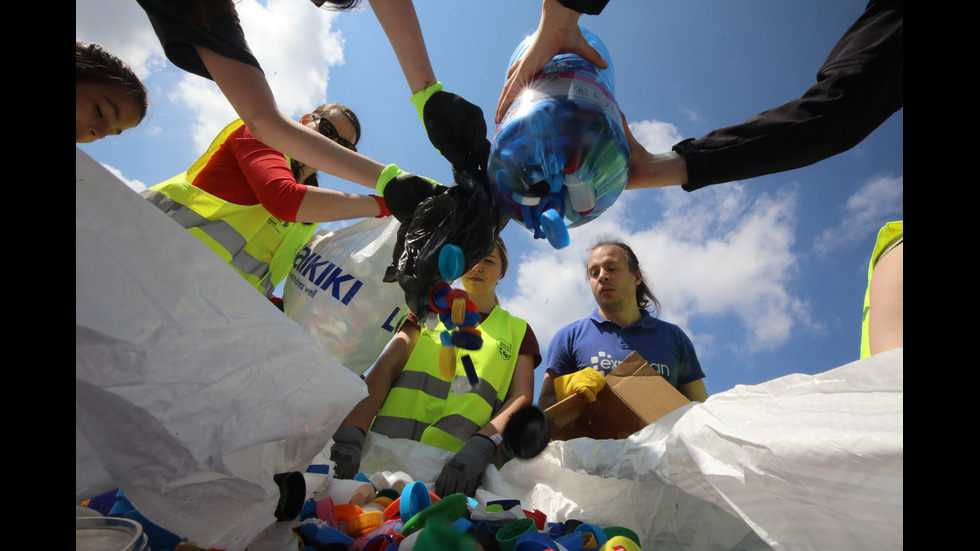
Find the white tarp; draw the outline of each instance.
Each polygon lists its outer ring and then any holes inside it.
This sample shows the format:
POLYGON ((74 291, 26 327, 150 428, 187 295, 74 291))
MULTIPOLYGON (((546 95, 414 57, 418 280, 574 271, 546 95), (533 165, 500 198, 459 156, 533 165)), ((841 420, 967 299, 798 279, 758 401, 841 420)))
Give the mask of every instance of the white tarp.
POLYGON ((351 408, 366 395, 366 386, 356 375, 336 364, 303 329, 296 325, 204 245, 76 148, 76 502, 118 487, 148 519, 207 548, 242 549, 264 528, 273 524, 279 493, 271 475, 306 468, 351 408))
MULTIPOLYGON (((791 375, 753 386, 740 386, 677 410, 625 440, 580 439, 551 443, 540 456, 528 461, 512 460, 499 471, 488 468, 477 496, 483 502, 501 497, 521 499, 524 508, 544 511, 551 520, 580 519, 600 526, 622 525, 639 533, 644 549, 668 550, 847 549, 894 549, 903 547, 903 350, 896 350, 814 375, 791 375)), ((417 480, 434 481, 449 453, 415 443, 370 434, 362 467, 363 472, 404 471, 417 480)))
MULTIPOLYGON (((285 317, 206 248, 76 148, 76 500, 119 486, 147 518, 205 547, 240 549, 271 523, 278 495, 270 475, 326 461, 330 449, 323 445, 350 408, 367 394, 363 382, 331 360, 307 333, 285 317)), ((524 508, 544 511, 552 521, 576 518, 599 525, 622 525, 642 535, 644 549, 670 550, 845 549, 891 549, 903 547, 903 350, 897 350, 811 376, 794 374, 755 386, 740 386, 678 410, 627 439, 553 442, 534 460, 513 460, 498 471, 488 468, 477 496, 483 502, 499 497, 520 499, 524 508)), ((363 472, 405 471, 418 481, 433 482, 450 453, 412 442, 372 435, 368 437, 363 472)))

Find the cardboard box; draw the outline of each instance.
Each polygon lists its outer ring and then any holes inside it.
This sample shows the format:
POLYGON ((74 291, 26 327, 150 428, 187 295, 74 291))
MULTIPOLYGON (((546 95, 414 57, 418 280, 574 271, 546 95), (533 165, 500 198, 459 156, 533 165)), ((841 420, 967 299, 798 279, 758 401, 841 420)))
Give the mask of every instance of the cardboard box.
POLYGON ((561 440, 583 437, 598 439, 623 439, 640 430, 661 417, 690 402, 684 395, 679 392, 634 351, 619 365, 606 376, 606 386, 598 394, 595 402, 590 403, 580 395, 570 396, 545 410, 553 420, 555 426, 554 439, 561 440))

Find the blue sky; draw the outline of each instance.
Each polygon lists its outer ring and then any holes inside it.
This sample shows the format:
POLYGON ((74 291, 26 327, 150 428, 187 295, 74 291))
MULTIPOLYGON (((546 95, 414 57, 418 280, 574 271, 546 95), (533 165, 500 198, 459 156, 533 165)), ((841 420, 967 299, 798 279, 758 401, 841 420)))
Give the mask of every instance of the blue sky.
MULTIPOLYGON (((880 225, 903 217, 903 113, 898 112, 856 148, 810 167, 687 193, 680 189, 626 191, 612 208, 589 224, 570 230, 571 246, 557 251, 515 222, 503 230, 513 265, 498 290, 504 308, 530 321, 545 353, 552 334, 562 325, 589 314, 594 304, 583 273, 587 247, 599 236, 618 236, 633 246, 663 308, 661 318, 680 325, 694 341, 711 394, 793 373, 819 373, 857 359, 868 258, 880 225)), ((863 10, 865 2, 836 0, 811 2, 695 0, 691 1, 613 0, 600 16, 583 16, 580 22, 604 40, 616 72, 616 97, 637 139, 653 152, 667 151, 675 142, 733 124, 799 96, 810 84, 832 46, 863 10)), ((364 134, 357 148, 367 156, 446 183, 451 181, 450 165, 429 145, 396 57, 369 7, 341 15, 319 10, 305 0, 244 0, 237 5, 250 43, 271 82, 282 112, 297 118, 320 103, 338 101, 355 109, 364 134)), ((76 38, 101 44, 135 67, 151 94, 150 114, 139 128, 80 148, 138 190, 183 172, 234 114, 212 82, 179 71, 167 62, 143 12, 132 0, 76 0, 76 38)), ((447 88, 483 108, 492 139, 493 114, 512 50, 536 28, 541 8, 538 0, 430 0, 415 2, 433 67, 447 88)), ((364 188, 320 173, 321 186, 363 194, 364 188)))

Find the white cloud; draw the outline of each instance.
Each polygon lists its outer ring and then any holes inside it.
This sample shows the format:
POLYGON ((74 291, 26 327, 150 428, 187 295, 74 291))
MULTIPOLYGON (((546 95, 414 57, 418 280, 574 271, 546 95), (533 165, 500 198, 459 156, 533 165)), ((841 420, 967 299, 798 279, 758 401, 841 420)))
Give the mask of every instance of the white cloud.
POLYGON ((819 255, 826 255, 835 250, 853 245, 877 233, 878 229, 886 222, 901 218, 903 214, 903 176, 894 177, 888 176, 876 176, 857 190, 845 203, 840 221, 835 225, 824 230, 814 239, 813 248, 819 255))
POLYGON ((103 167, 137 193, 144 191, 148 186, 140 180, 131 180, 124 177, 120 170, 104 163, 101 163, 103 167))
POLYGON ((773 348, 785 342, 799 325, 810 325, 806 303, 788 289, 795 276, 796 259, 793 250, 797 203, 795 188, 788 187, 775 194, 750 194, 742 184, 733 183, 688 193, 678 189, 628 191, 611 209, 590 223, 570 231, 572 246, 556 251, 541 239, 535 242, 532 256, 520 259, 516 296, 501 299, 508 309, 528 320, 544 348, 558 328, 591 312, 595 304, 585 280, 586 249, 601 237, 619 238, 631 246, 641 260, 641 268, 663 306, 662 318, 683 327, 693 338, 701 353, 715 342, 748 350, 773 348), (701 334, 692 333, 690 326, 711 327, 710 321, 725 317, 737 319, 741 327, 724 326, 712 334, 708 328, 701 334))
POLYGON ((663 153, 671 150, 672 146, 683 139, 676 127, 671 123, 655 120, 644 120, 646 121, 633 122, 629 123, 629 128, 638 142, 651 153, 663 153))
MULTIPOLYGON (((296 117, 327 101, 328 67, 343 63, 343 40, 339 32, 331 30, 335 12, 315 9, 307 9, 287 0, 270 0, 264 5, 256 1, 239 3, 237 7, 249 46, 261 65, 280 111, 287 116, 296 117)), ((184 103, 191 113, 192 138, 196 150, 203 151, 223 127, 238 116, 213 82, 185 73, 170 98, 184 103)))
POLYGON ((166 63, 163 51, 145 13, 136 2, 124 0, 76 0, 75 21, 77 38, 84 41, 97 43, 129 64, 141 79, 145 79, 152 73, 163 68, 166 63))

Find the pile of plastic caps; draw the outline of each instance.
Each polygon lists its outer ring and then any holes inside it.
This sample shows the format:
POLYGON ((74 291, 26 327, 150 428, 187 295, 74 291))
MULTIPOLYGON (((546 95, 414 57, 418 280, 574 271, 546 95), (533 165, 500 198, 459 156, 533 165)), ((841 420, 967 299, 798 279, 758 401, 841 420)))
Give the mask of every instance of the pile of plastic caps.
MULTIPOLYGON (((489 502, 481 507, 476 500, 459 493, 441 498, 429 490, 424 483, 413 481, 376 490, 372 499, 363 504, 349 503, 335 504, 331 497, 308 500, 300 514, 300 523, 293 529, 300 540, 300 551, 403 551, 413 549, 420 551, 438 550, 527 551, 577 551, 585 549, 596 549, 602 551, 640 551, 639 538, 633 531, 623 527, 599 527, 582 521, 549 522, 545 514, 538 510, 524 510, 519 500, 510 499, 489 502)), ((360 473, 361 480, 377 482, 378 477, 367 478, 360 473)), ((351 501, 366 501, 363 497, 351 501)))
MULTIPOLYGON (((540 510, 524 510, 519 500, 511 499, 488 502, 485 506, 461 493, 440 497, 431 492, 424 483, 412 480, 404 473, 385 473, 368 477, 362 473, 353 481, 328 479, 302 506, 292 530, 297 540, 297 551, 523 551, 577 551, 591 549, 602 551, 641 551, 639 538, 632 530, 622 527, 600 527, 577 520, 550 523, 540 510), (350 498, 347 503, 335 503, 332 495, 339 495, 334 489, 352 483, 359 487, 359 491, 339 493, 350 498)), ((201 550, 151 522, 138 512, 120 492, 111 492, 81 504, 108 516, 125 517, 140 523, 153 551, 180 550, 201 550)))

